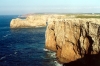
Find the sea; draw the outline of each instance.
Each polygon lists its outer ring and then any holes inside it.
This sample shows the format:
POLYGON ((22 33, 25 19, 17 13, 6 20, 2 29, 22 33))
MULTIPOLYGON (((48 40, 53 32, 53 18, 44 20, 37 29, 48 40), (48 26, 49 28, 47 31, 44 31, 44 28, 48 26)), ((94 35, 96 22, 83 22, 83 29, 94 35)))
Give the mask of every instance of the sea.
POLYGON ((10 21, 13 19, 18 17, 18 15, 0 15, 0 66, 62 66, 62 64, 59 64, 56 59, 56 53, 47 49, 45 49, 45 35, 46 27, 30 28, 11 29, 10 26, 10 21))

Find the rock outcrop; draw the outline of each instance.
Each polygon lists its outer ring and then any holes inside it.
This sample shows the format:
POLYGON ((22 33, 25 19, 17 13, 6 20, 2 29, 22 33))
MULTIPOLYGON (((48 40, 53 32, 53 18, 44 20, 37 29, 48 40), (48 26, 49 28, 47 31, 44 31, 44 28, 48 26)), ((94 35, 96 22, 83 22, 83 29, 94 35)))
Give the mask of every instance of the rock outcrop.
POLYGON ((39 16, 35 15, 36 16, 29 16, 25 19, 15 18, 17 19, 12 19, 10 25, 11 28, 22 28, 33 27, 37 27, 46 26, 46 20, 43 16, 39 16))
POLYGON ((46 23, 48 19, 55 19, 53 18, 57 19, 66 18, 66 15, 58 15, 54 14, 51 14, 47 15, 31 15, 26 17, 26 19, 19 19, 21 18, 12 19, 10 23, 10 28, 22 28, 35 27, 42 27, 46 26, 46 23))
POLYGON ((99 54, 100 50, 100 19, 84 19, 76 18, 73 18, 69 19, 56 19, 48 20, 48 25, 46 31, 46 45, 45 43, 46 48, 51 50, 56 51, 57 55, 56 54, 58 61, 59 61, 63 63, 68 63, 74 61, 75 61, 84 57, 87 55, 92 55, 99 54))

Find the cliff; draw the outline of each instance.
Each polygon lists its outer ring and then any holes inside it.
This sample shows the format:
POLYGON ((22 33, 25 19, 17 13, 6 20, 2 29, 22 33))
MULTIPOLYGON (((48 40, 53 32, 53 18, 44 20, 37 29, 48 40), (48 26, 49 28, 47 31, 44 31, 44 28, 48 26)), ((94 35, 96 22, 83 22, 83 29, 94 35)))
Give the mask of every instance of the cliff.
POLYGON ((76 61, 85 57, 88 56, 99 54, 100 50, 100 19, 96 19, 90 18, 91 19, 87 18, 89 19, 82 18, 84 19, 76 18, 72 18, 68 19, 54 19, 48 20, 48 25, 46 31, 46 37, 45 35, 46 39, 46 45, 45 43, 46 48, 54 51, 58 54, 56 55, 59 62, 60 61, 62 63, 67 63, 71 62, 76 61))
POLYGON ((57 18, 57 19, 62 18, 66 18, 66 15, 59 15, 55 14, 52 14, 48 15, 30 15, 25 18, 27 19, 19 19, 21 18, 12 19, 10 23, 10 28, 22 28, 35 27, 42 27, 46 26, 46 23, 48 19, 57 18))
POLYGON ((34 27, 46 26, 46 18, 45 20, 43 16, 38 16, 34 15, 36 16, 29 16, 25 19, 15 18, 17 19, 12 19, 10 23, 10 27, 13 28, 21 28, 34 27))

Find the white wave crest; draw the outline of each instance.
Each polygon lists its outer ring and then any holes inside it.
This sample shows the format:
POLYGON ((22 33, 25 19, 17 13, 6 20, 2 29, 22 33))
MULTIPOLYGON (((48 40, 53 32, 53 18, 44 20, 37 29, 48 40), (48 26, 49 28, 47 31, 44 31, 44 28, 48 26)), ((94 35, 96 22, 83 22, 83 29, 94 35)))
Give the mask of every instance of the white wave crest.
POLYGON ((47 51, 51 51, 45 48, 42 50, 47 51))
POLYGON ((6 58, 6 56, 4 56, 0 58, 0 60, 2 60, 6 58))
POLYGON ((54 51, 52 54, 51 52, 51 57, 54 58, 56 58, 56 53, 54 51))
POLYGON ((59 63, 56 61, 54 61, 55 65, 56 66, 63 66, 63 64, 59 63))
POLYGON ((8 34, 6 35, 2 37, 6 37, 10 35, 11 34, 8 34))
POLYGON ((14 52, 14 54, 17 54, 17 52, 14 52))

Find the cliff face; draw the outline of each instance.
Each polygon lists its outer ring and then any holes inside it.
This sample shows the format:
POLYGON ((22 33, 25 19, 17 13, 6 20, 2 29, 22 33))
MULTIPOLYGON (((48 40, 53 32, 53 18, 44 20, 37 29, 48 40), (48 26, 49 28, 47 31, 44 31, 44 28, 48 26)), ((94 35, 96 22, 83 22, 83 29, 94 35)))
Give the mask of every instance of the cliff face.
POLYGON ((72 61, 75 61, 82 58, 87 55, 91 55, 98 54, 100 51, 100 19, 83 19, 74 18, 70 19, 53 19, 48 21, 48 25, 46 31, 46 45, 45 43, 46 48, 51 50, 56 51, 58 60, 63 63, 68 63, 72 61))
POLYGON ((11 28, 22 28, 31 27, 35 27, 46 26, 46 18, 45 20, 43 16, 29 16, 25 19, 21 19, 17 18, 18 19, 12 19, 10 25, 11 28))
POLYGON ((46 26, 46 23, 48 19, 58 18, 56 19, 62 18, 66 18, 66 15, 58 15, 54 14, 56 15, 52 14, 54 15, 51 14, 49 15, 31 15, 26 17, 26 19, 19 19, 21 18, 12 19, 10 23, 10 27, 13 28, 22 28, 35 27, 41 27, 44 26, 42 27, 46 26))

